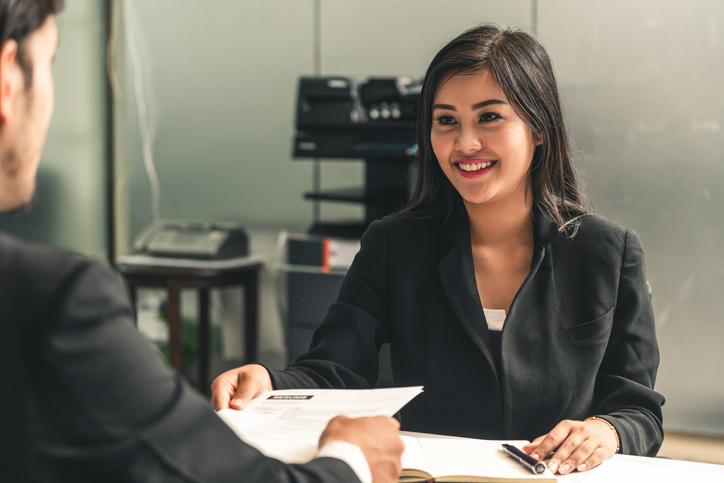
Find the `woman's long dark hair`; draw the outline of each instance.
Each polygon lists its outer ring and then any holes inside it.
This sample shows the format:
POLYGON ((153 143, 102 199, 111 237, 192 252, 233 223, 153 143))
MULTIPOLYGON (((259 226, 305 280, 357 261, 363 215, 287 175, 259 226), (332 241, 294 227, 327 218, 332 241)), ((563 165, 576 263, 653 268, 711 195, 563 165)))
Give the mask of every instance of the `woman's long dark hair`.
POLYGON ((418 152, 413 164, 417 169, 416 186, 408 206, 403 213, 414 217, 439 219, 443 223, 449 219, 455 205, 462 199, 444 174, 433 152, 430 137, 432 122, 432 106, 441 79, 451 73, 466 73, 485 70, 496 80, 518 115, 543 142, 534 151, 528 182, 535 209, 555 223, 559 230, 571 219, 587 213, 577 186, 555 78, 549 57, 542 46, 530 34, 512 29, 503 30, 491 25, 481 25, 465 32, 444 46, 433 59, 424 77, 419 103, 416 130, 418 152))

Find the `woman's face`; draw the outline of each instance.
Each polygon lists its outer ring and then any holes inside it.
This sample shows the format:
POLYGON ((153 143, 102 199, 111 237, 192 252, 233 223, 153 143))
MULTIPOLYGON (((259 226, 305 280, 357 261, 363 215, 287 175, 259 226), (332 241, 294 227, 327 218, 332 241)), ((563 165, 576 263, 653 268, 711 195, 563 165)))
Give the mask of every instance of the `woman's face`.
POLYGON ((448 75, 442 79, 433 103, 431 137, 432 148, 444 173, 468 205, 489 204, 525 200, 526 182, 535 147, 539 144, 526 124, 516 113, 496 81, 485 71, 466 74, 448 75))

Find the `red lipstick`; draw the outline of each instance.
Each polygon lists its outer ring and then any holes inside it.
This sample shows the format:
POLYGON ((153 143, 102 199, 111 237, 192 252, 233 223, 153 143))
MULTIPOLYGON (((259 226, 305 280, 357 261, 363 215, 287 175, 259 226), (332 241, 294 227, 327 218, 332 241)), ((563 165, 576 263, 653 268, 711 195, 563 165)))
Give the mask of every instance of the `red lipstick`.
POLYGON ((466 159, 460 160, 454 162, 455 167, 460 175, 466 178, 477 178, 482 176, 489 172, 498 162, 494 160, 484 159, 466 159))

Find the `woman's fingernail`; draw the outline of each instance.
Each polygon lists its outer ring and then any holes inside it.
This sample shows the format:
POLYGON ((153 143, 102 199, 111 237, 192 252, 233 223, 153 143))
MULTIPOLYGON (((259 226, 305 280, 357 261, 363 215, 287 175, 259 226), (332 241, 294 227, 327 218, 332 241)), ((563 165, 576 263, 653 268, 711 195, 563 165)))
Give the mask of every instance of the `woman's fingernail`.
POLYGON ((568 464, 564 464, 560 469, 560 474, 562 474, 562 475, 567 473, 570 471, 570 467, 568 464))
POLYGON ((556 462, 552 462, 549 464, 549 468, 551 472, 555 474, 555 473, 558 468, 558 463, 556 462))
POLYGON ((530 455, 530 456, 539 461, 541 458, 539 453, 535 453, 535 452, 530 455))
POLYGON ((585 464, 581 464, 577 469, 577 471, 582 472, 586 470, 587 469, 587 465, 584 463, 585 464))

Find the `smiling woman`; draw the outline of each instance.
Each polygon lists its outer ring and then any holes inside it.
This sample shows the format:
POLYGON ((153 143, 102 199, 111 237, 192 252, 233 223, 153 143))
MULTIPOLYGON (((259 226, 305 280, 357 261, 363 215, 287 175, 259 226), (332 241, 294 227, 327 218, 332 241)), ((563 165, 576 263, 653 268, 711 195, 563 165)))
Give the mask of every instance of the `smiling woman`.
POLYGON ((556 223, 559 228, 570 219, 588 212, 582 203, 571 161, 568 139, 563 119, 556 81, 548 55, 540 44, 524 32, 512 30, 503 32, 492 26, 483 26, 466 32, 450 42, 435 55, 427 71, 421 95, 421 107, 417 125, 419 155, 417 161, 420 174, 418 185, 408 210, 427 217, 450 216, 455 195, 451 185, 444 182, 443 173, 437 166, 439 157, 431 144, 436 137, 436 124, 455 122, 454 117, 437 118, 445 113, 440 108, 456 107, 444 101, 443 96, 457 96, 468 105, 459 107, 476 114, 481 126, 489 124, 494 131, 500 122, 513 120, 526 125, 536 143, 526 179, 535 207, 556 223))
POLYGON ((401 426, 406 430, 492 439, 532 439, 524 450, 539 460, 553 451, 548 467, 559 474, 592 468, 617 452, 654 456, 662 442, 662 396, 653 390, 659 358, 641 245, 636 234, 585 210, 579 195, 551 63, 542 46, 527 33, 484 25, 467 31, 443 47, 430 64, 423 82, 417 122, 417 184, 409 207, 400 214, 372 223, 362 239, 361 248, 347 274, 338 299, 315 334, 309 351, 283 371, 269 371, 258 365, 244 366, 219 376, 212 386, 216 407, 240 407, 263 390, 302 387, 362 388, 374 385, 378 372, 377 353, 384 342, 390 342, 393 374, 396 385, 424 385, 424 392, 401 410, 401 426))
POLYGON ((473 205, 510 202, 521 203, 523 208, 529 211, 530 198, 526 197, 528 173, 535 148, 542 142, 535 138, 531 130, 509 103, 501 88, 485 70, 480 72, 452 74, 444 78, 436 94, 433 109, 433 123, 430 137, 433 150, 442 170, 465 202, 468 210, 473 209, 473 205))

